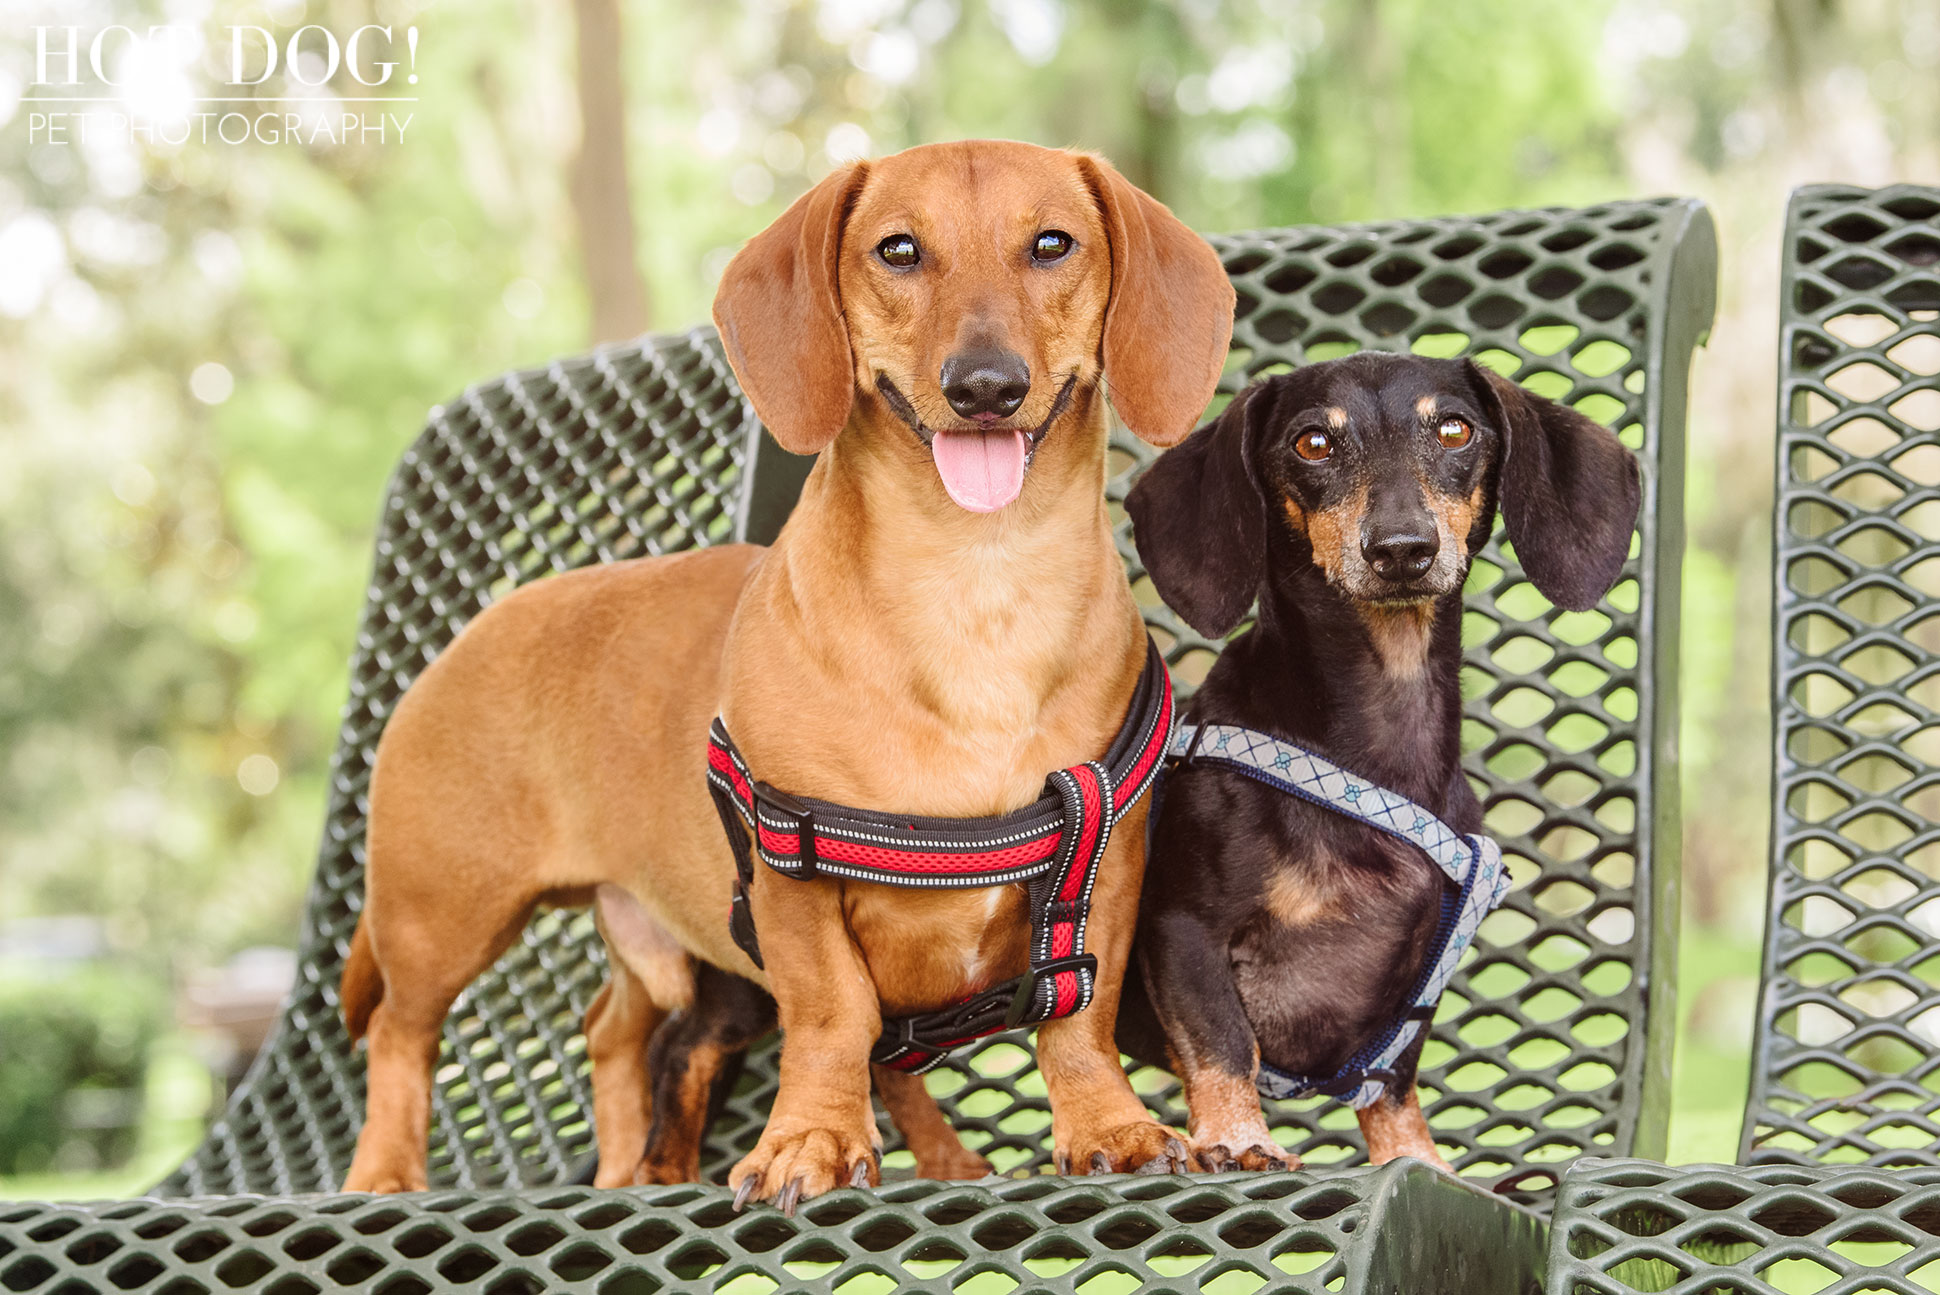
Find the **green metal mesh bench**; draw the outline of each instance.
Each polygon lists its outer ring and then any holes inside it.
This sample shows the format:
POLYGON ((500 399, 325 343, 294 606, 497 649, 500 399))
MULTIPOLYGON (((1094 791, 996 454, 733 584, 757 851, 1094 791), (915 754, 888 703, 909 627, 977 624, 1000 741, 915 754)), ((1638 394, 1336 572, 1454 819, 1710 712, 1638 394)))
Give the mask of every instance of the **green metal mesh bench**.
POLYGON ((1940 890, 1940 458, 1940 188, 1817 186, 1794 194, 1783 248, 1775 562, 1773 838, 1764 967, 1751 1088, 1738 1157, 1746 1168, 1581 1164, 1564 1184, 1552 1247, 1552 1291, 1910 1292, 1940 1290, 1940 890))
MULTIPOLYGON (((718 1185, 600 1192, 576 1185, 593 1150, 581 1016, 602 980, 604 958, 585 914, 549 912, 453 1007, 436 1076, 429 1193, 407 1199, 328 1196, 347 1168, 362 1107, 362 1063, 341 1030, 334 989, 361 895, 363 814, 372 753, 386 716, 418 671, 490 599, 525 580, 591 562, 775 533, 805 469, 762 436, 708 330, 645 340, 483 384, 434 412, 389 485, 300 957, 302 971, 279 1028, 206 1141, 147 1201, 0 1207, 0 1288, 11 1291, 423 1291, 475 1286, 490 1292, 829 1289, 860 1295, 896 1288, 985 1295, 1015 1290, 1330 1290, 1532 1290, 1543 1258, 1540 1214, 1565 1163, 1581 1154, 1662 1154, 1667 1110, 1677 854, 1676 637, 1687 366, 1712 317, 1716 248, 1708 214, 1696 202, 1665 201, 1217 238, 1239 295, 1227 395, 1260 373, 1365 347, 1472 355, 1617 427, 1645 462, 1643 525, 1623 580, 1597 611, 1560 615, 1536 594, 1499 538, 1476 559, 1467 623, 1469 764, 1517 883, 1448 993, 1422 1066, 1423 1105, 1466 1186, 1410 1162, 1367 1170, 1349 1111, 1313 1101, 1277 1106, 1269 1122, 1309 1168, 1289 1175, 1091 1179, 1048 1177, 1048 1109, 1027 1048, 1000 1035, 929 1077, 968 1140, 1009 1177, 973 1185, 904 1181, 815 1199, 792 1222, 767 1209, 734 1217, 718 1185)), ((776 1075, 773 1046, 753 1055, 711 1138, 705 1170, 715 1182, 759 1134, 776 1075)), ((1175 621, 1143 581, 1121 514, 1120 543, 1155 634, 1187 695, 1217 650, 1175 621)), ((1176 1082, 1147 1068, 1133 1082, 1162 1119, 1183 1121, 1176 1082)), ((1119 500, 1150 451, 1116 436, 1109 490, 1119 500)), ((892 1178, 911 1163, 892 1138, 885 1164, 892 1178)))

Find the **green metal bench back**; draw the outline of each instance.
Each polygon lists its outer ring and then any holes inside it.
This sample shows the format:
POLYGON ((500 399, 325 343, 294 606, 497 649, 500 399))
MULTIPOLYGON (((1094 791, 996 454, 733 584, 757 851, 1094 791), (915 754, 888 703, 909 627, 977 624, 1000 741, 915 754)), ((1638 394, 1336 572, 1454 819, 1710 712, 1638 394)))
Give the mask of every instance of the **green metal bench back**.
POLYGON ((1776 526, 1773 835, 1768 921, 1753 1084, 1739 1152, 1743 1162, 1940 1164, 1940 767, 1940 358, 1940 188, 1816 186, 1793 195, 1783 249, 1776 526))
MULTIPOLYGON (((387 487, 364 614, 350 666, 350 691, 333 765, 326 826, 299 942, 299 977, 277 1028, 203 1144, 158 1190, 165 1195, 333 1192, 346 1172, 363 1110, 364 1068, 341 1024, 336 987, 363 895, 364 834, 371 766, 383 724, 413 679, 480 609, 526 580, 596 562, 675 551, 732 539, 749 442, 759 432, 709 329, 616 347, 481 384, 436 410, 398 465, 387 487)), ((448 1021, 438 1070, 430 1172, 433 1183, 471 1188, 569 1182, 592 1148, 582 1020, 605 975, 604 955, 586 913, 551 912, 534 919, 516 946, 460 998, 448 1021)))
MULTIPOLYGON (((1662 1150, 1676 862, 1675 684, 1683 425, 1688 357, 1710 323, 1716 254, 1708 215, 1695 202, 1659 202, 1216 238, 1240 294, 1227 394, 1262 373, 1364 347, 1475 355, 1617 427, 1645 462, 1645 517, 1625 579, 1597 612, 1558 616, 1524 579, 1499 537, 1477 559, 1467 623, 1469 764, 1517 882, 1446 998, 1423 1068, 1424 1104, 1462 1171, 1538 1198, 1573 1155, 1662 1150)), ((384 718, 419 669, 492 597, 526 579, 590 562, 773 532, 792 500, 802 467, 758 436, 709 330, 617 348, 481 386, 435 414, 391 483, 336 768, 330 818, 301 947, 302 978, 276 1034, 205 1145, 162 1187, 169 1193, 329 1191, 345 1171, 362 1107, 362 1067, 339 1026, 334 989, 359 898, 364 805, 372 752, 384 718)), ((592 1148, 580 1017, 603 974, 603 957, 584 915, 548 914, 455 1007, 446 1030, 434 1107, 432 1182, 470 1188, 561 1183, 580 1171, 592 1148)), ((932 1085, 968 1136, 1005 1172, 1045 1166, 1049 1123, 1042 1086, 1021 1041, 999 1037, 933 1074, 932 1085)), ((1274 1110, 1281 1137, 1319 1167, 1363 1159, 1349 1112, 1310 1100, 1274 1110)), ((756 1053, 716 1130, 707 1167, 716 1176, 756 1138, 774 1089, 773 1048, 756 1053)), ((1119 541, 1156 634, 1187 695, 1218 649, 1179 624, 1150 592, 1119 511, 1119 541)), ((1150 451, 1122 433, 1114 436, 1109 494, 1117 502, 1150 451)), ((1183 1120, 1170 1076, 1146 1069, 1134 1081, 1163 1117, 1183 1120)))

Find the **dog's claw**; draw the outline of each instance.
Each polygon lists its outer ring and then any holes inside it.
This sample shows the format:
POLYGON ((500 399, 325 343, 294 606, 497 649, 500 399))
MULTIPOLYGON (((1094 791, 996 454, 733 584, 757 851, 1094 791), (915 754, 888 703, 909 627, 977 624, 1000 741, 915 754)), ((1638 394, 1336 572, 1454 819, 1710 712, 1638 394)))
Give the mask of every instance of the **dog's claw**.
POLYGON ((1093 1153, 1089 1163, 1089 1174, 1108 1174, 1112 1172, 1112 1166, 1109 1158, 1104 1151, 1098 1151, 1093 1153))
POLYGON ((1071 1171, 1071 1159, 1069 1153, 1061 1151, 1056 1154, 1055 1160, 1057 1174, 1068 1176, 1071 1171))
POLYGON ((852 1169, 849 1185, 855 1188, 864 1188, 869 1186, 870 1172, 870 1162, 868 1158, 857 1159, 852 1169))
POLYGON ((1268 1158, 1266 1165, 1267 1170, 1275 1172, 1282 1172, 1288 1170, 1288 1163, 1284 1160, 1277 1157, 1268 1158))
POLYGON ((1187 1172, 1191 1163, 1191 1157, 1184 1142, 1174 1136, 1166 1140, 1165 1146, 1166 1158, 1173 1171, 1181 1173, 1187 1172))
POLYGON ((776 1196, 775 1203, 785 1217, 792 1218, 800 1200, 803 1186, 803 1178, 797 1177, 788 1182, 776 1196))
POLYGON ((747 1176, 737 1189, 732 1204, 733 1211, 738 1213, 743 1211, 748 1201, 759 1191, 763 1176, 757 1172, 747 1176))

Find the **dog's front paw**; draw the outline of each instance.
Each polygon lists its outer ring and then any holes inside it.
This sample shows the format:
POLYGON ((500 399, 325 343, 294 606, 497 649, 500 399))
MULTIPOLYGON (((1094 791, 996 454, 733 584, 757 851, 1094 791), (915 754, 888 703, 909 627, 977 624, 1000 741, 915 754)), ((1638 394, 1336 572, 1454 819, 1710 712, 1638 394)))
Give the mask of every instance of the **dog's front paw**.
POLYGON ((1298 1156, 1285 1150, 1265 1135, 1252 1137, 1212 1135, 1194 1140, 1190 1148, 1197 1163, 1205 1172, 1220 1172, 1232 1170, 1261 1171, 1283 1171, 1300 1168, 1302 1162, 1298 1156))
POLYGON ((1149 1119, 1119 1125, 1088 1136, 1083 1134, 1074 1137, 1069 1147, 1058 1150, 1057 1161, 1061 1172, 1086 1174, 1131 1173, 1151 1174, 1187 1172, 1191 1166, 1191 1155, 1184 1141, 1171 1129, 1149 1119))
POLYGON ((729 1185, 735 1188, 734 1207, 738 1211, 754 1200, 771 1201, 791 1218, 799 1202, 839 1187, 876 1186, 880 1181, 880 1153, 865 1129, 846 1131, 815 1126, 780 1130, 771 1122, 755 1149, 730 1171, 729 1185))
POLYGON ((413 1174, 410 1170, 386 1166, 362 1170, 354 1162, 341 1190, 346 1193, 364 1193, 388 1194, 425 1191, 429 1188, 426 1175, 421 1169, 413 1174))

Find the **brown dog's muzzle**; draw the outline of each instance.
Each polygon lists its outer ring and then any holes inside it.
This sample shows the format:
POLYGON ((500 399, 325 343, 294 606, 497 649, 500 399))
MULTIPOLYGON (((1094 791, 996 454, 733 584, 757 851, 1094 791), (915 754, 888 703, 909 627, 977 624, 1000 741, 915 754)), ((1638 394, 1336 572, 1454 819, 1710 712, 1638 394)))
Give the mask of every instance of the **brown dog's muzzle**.
POLYGON ((877 389, 891 408, 929 448, 946 493, 959 506, 973 513, 996 512, 1017 497, 1037 448, 1050 427, 1068 407, 1077 375, 1068 376, 1042 422, 1033 428, 1021 428, 1008 421, 1021 410, 1032 389, 1029 365, 1022 356, 995 342, 976 339, 947 357, 941 367, 938 384, 948 406, 968 427, 935 428, 925 425, 910 401, 886 374, 878 374, 877 389))

